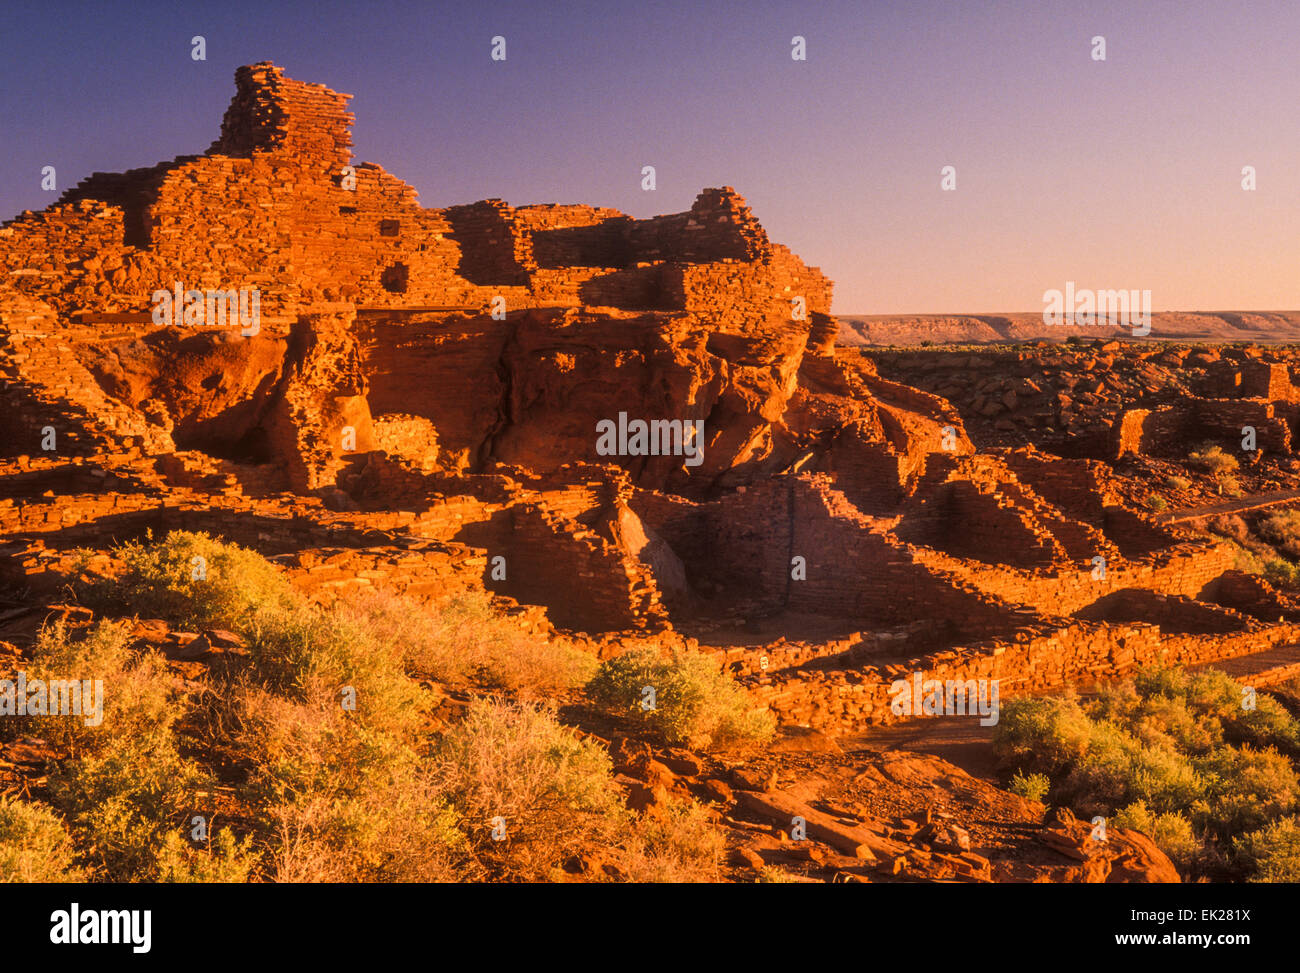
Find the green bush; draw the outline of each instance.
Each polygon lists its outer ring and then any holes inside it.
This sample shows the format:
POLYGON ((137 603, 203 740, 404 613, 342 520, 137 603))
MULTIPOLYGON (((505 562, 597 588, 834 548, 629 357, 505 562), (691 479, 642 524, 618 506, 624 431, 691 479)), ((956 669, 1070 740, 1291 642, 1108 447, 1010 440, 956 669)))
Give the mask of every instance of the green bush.
POLYGON ((1013 775, 1008 788, 1012 793, 1031 801, 1041 802, 1045 800, 1050 788, 1050 779, 1045 775, 1036 773, 1025 776, 1018 772, 1013 775))
POLYGON ((1259 831, 1300 809, 1300 775, 1288 755, 1300 752, 1300 725, 1274 698, 1258 696, 1254 710, 1243 708, 1243 687, 1217 669, 1190 673, 1177 668, 1148 668, 1083 704, 1070 692, 1061 697, 1014 700, 1004 705, 993 748, 1004 765, 1017 771, 1013 789, 1022 794, 1036 773, 1047 776, 1053 797, 1084 815, 1118 816, 1119 824, 1146 832, 1180 865, 1207 871, 1227 865, 1222 849, 1236 836, 1259 831))
POLYGON ((1277 588, 1290 589, 1300 588, 1300 569, 1294 564, 1281 558, 1273 558, 1264 562, 1264 578, 1277 588))
MULTIPOLYGON (((213 782, 197 763, 180 755, 175 727, 188 708, 179 680, 168 673, 165 660, 158 653, 133 651, 125 623, 101 621, 76 639, 62 622, 47 626, 37 636, 28 678, 92 680, 102 683, 102 722, 87 726, 88 703, 83 692, 83 716, 45 714, 19 720, 25 732, 41 736, 66 754, 48 775, 51 800, 65 813, 81 858, 94 876, 112 881, 168 881, 186 867, 203 865, 204 854, 176 843, 191 813, 202 813, 201 793, 209 792, 213 782)), ((217 837, 220 850, 229 839, 217 837)))
POLYGON ((1235 843, 1238 861, 1250 870, 1248 881, 1262 883, 1300 883, 1300 818, 1288 817, 1272 822, 1264 827, 1241 836, 1235 843))
POLYGON ((23 883, 54 882, 80 882, 85 880, 85 872, 75 864, 75 852, 69 835, 61 819, 50 810, 40 805, 22 802, 0 795, 0 882, 23 883))
POLYGON ((1148 835, 1163 852, 1182 869, 1188 868, 1202 851, 1202 841, 1195 835, 1191 822, 1185 817, 1174 812, 1153 813, 1140 801, 1123 808, 1110 820, 1114 827, 1135 830, 1148 835))
POLYGON ((1196 761, 1196 768, 1206 783, 1205 805, 1194 808, 1194 816, 1226 837, 1262 827, 1271 820, 1295 811, 1300 790, 1300 782, 1295 769, 1287 758, 1272 748, 1262 751, 1247 747, 1221 747, 1196 761))
POLYGON ((25 732, 45 739, 75 756, 96 752, 119 740, 131 740, 147 746, 156 739, 165 746, 180 709, 181 687, 179 681, 168 673, 165 659, 156 652, 138 653, 131 648, 127 624, 103 620, 76 639, 62 621, 47 626, 39 631, 28 670, 28 679, 89 681, 102 683, 102 723, 87 725, 92 704, 82 692, 82 717, 67 715, 28 716, 14 722, 25 732))
POLYGON ((66 762, 50 775, 50 791, 55 804, 65 811, 79 849, 88 861, 94 863, 105 879, 116 882, 155 880, 159 853, 163 850, 168 833, 180 831, 201 805, 197 792, 209 792, 213 782, 192 762, 181 757, 167 736, 158 733, 148 744, 127 739, 116 739, 95 753, 66 762))
POLYGON ((317 704, 341 710, 346 699, 357 719, 371 728, 404 735, 415 731, 422 722, 428 701, 418 684, 407 676, 404 665, 405 647, 339 611, 325 611, 305 604, 288 609, 258 613, 245 628, 251 655, 252 679, 272 692, 297 701, 313 699, 317 704))
POLYGON ((238 630, 258 612, 290 607, 302 601, 278 568, 257 553, 213 538, 207 534, 172 530, 162 541, 154 542, 150 533, 146 543, 130 542, 115 549, 114 554, 126 564, 120 578, 95 580, 82 594, 88 604, 114 613, 163 618, 176 627, 191 629, 217 627, 238 630))
POLYGON ((676 652, 669 660, 652 648, 635 649, 603 663, 587 690, 594 702, 619 715, 644 719, 669 741, 701 747, 714 746, 724 747, 758 743, 772 736, 776 722, 768 711, 756 707, 749 695, 719 668, 716 658, 697 652, 676 652), (643 700, 649 700, 646 688, 653 688, 654 708, 643 708, 643 700))
POLYGON ((175 831, 167 833, 155 857, 153 881, 173 883, 209 883, 236 884, 248 882, 258 863, 258 854, 253 850, 251 837, 238 841, 229 829, 222 829, 201 848, 188 843, 175 831))
POLYGON ((1156 812, 1184 808, 1203 797, 1204 786, 1187 757, 1163 748, 1144 746, 1131 735, 1113 724, 1103 722, 1093 724, 1087 753, 1074 765, 1064 769, 1060 780, 1054 778, 1056 797, 1089 816, 1112 813, 1113 809, 1139 800, 1147 802, 1156 812))
POLYGON ((1091 724, 1073 691, 1060 696, 1023 698, 1003 703, 999 722, 994 733, 994 753, 1004 765, 1051 775, 1080 760, 1088 750, 1091 724))
POLYGON ((1228 541, 1235 556, 1234 568, 1245 573, 1259 575, 1265 575, 1265 562, 1257 553, 1234 541, 1228 541))

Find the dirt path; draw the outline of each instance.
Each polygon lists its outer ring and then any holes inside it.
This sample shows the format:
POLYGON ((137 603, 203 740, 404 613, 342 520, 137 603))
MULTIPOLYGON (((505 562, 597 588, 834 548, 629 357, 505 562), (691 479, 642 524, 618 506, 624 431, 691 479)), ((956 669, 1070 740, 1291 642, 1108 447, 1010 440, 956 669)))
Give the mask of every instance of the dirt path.
POLYGON ((855 745, 881 749, 894 749, 929 754, 943 758, 975 777, 994 782, 999 778, 991 746, 994 726, 980 726, 978 718, 953 716, 915 719, 903 723, 874 728, 842 742, 846 750, 855 745))
POLYGON ((1158 516, 1157 520, 1162 523, 1177 523, 1209 517, 1256 510, 1300 500, 1300 490, 1283 490, 1251 495, 1222 502, 1167 512, 1158 516))
MULTIPOLYGON (((1249 655, 1222 659, 1187 667, 1192 670, 1208 668, 1218 669, 1239 680, 1267 673, 1277 676, 1285 669, 1300 667, 1300 645, 1288 645, 1249 655)), ((1266 684, 1272 684, 1275 680, 1266 680, 1266 684)))

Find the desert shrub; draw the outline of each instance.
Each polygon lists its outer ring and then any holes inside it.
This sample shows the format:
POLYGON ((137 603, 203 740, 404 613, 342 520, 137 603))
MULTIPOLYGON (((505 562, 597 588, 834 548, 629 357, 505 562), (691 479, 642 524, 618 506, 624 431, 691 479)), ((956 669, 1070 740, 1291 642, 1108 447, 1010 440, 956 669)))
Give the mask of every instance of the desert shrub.
POLYGON ((1271 746, 1287 752, 1300 748, 1300 723, 1276 700, 1266 695, 1257 696, 1253 710, 1245 708, 1246 694, 1242 685, 1222 670, 1212 669, 1190 672, 1177 668, 1158 667, 1141 671, 1128 683, 1130 698, 1138 700, 1138 705, 1122 712, 1112 710, 1108 701, 1117 698, 1114 691, 1102 694, 1092 715, 1150 725, 1157 715, 1165 717, 1164 728, 1168 730, 1173 744, 1183 751, 1195 755, 1207 753, 1224 742, 1262 747, 1271 746))
POLYGON ((1050 789, 1050 779, 1045 775, 1037 773, 1026 775, 1017 772, 1012 776, 1008 789, 1013 793, 1028 800, 1040 802, 1044 801, 1050 789))
POLYGON ((1166 812, 1158 814, 1151 812, 1143 802, 1139 801, 1129 805, 1115 814, 1111 820, 1112 826, 1138 831, 1149 836, 1162 851, 1181 868, 1186 869, 1202 851, 1202 841, 1195 835, 1191 822, 1181 814, 1166 812))
POLYGON ((771 713, 756 707, 749 695, 707 655, 696 652, 677 652, 667 659, 651 648, 632 650, 602 664, 587 690, 593 700, 615 714, 644 719, 669 741, 703 747, 712 745, 723 747, 753 744, 769 738, 776 728, 771 713), (654 689, 654 708, 643 708, 646 686, 654 689))
POLYGON ((279 883, 371 882, 456 882, 480 877, 464 864, 464 837, 457 828, 455 817, 422 782, 420 787, 392 788, 347 798, 303 797, 271 807, 267 812, 271 824, 270 879, 279 883), (366 838, 362 844, 354 844, 348 837, 360 833, 366 838), (422 796, 430 797, 430 803, 422 803, 422 796))
POLYGON ((180 756, 168 734, 157 734, 147 743, 119 737, 99 750, 60 765, 50 776, 50 793, 55 804, 65 811, 79 850, 105 880, 119 882, 157 880, 158 855, 165 849, 168 833, 180 833, 200 804, 197 792, 210 790, 212 782, 195 763, 180 756))
POLYGON ((1168 503, 1164 498, 1158 495, 1151 495, 1147 501, 1147 505, 1150 510, 1157 512, 1162 512, 1168 508, 1168 503))
POLYGON ((1240 711, 1240 688, 1231 678, 1216 670, 1192 674, 1176 668, 1158 666, 1139 671, 1133 678, 1101 692, 1089 708, 1089 716, 1095 720, 1105 720, 1126 728, 1142 745, 1162 747, 1190 754, 1204 754, 1224 742, 1223 720, 1232 718, 1235 711, 1240 711))
POLYGON ((1296 810, 1300 787, 1295 769, 1287 758, 1273 749, 1259 750, 1249 747, 1221 747, 1196 761, 1197 770, 1207 783, 1204 804, 1193 807, 1193 816, 1225 837, 1261 827, 1271 820, 1296 810))
POLYGON ((153 881, 175 883, 212 883, 235 884, 248 882, 258 863, 259 856, 253 848, 253 841, 251 837, 239 841, 229 829, 220 829, 202 848, 190 844, 176 831, 168 832, 155 856, 153 881))
POLYGON ((1240 467, 1236 458, 1225 452, 1219 445, 1211 443, 1205 443, 1197 450, 1190 453, 1188 457, 1188 465, 1216 476, 1235 471, 1240 467))
POLYGON ((151 533, 145 543, 127 542, 113 552, 126 564, 120 578, 95 580, 83 592, 84 599, 93 606, 118 613, 161 618, 180 628, 218 627, 240 629, 256 612, 290 607, 301 600, 278 569, 256 552, 213 538, 206 534, 172 530, 162 541, 154 542, 151 533), (202 558, 202 577, 195 577, 199 565, 194 559, 202 558))
POLYGON ((197 763, 180 755, 175 727, 188 708, 179 681, 168 673, 164 660, 158 653, 133 651, 124 623, 100 622, 78 639, 61 622, 43 628, 37 639, 28 678, 103 680, 102 723, 88 727, 85 716, 49 715, 30 717, 31 729, 65 751, 67 757, 49 772, 51 799, 65 814, 81 856, 96 876, 112 881, 160 881, 186 860, 200 865, 203 853, 174 844, 169 866, 159 856, 167 853, 169 836, 180 835, 190 813, 201 807, 197 792, 209 790, 213 782, 197 763))
POLYGON ((490 594, 466 591, 433 609, 387 593, 365 592, 347 598, 338 609, 344 618, 361 629, 373 641, 387 641, 404 647, 406 667, 411 671, 451 685, 470 685, 522 694, 542 694, 580 687, 590 680, 598 664, 592 656, 565 643, 526 633, 517 624, 495 612, 490 594))
POLYGON ((1270 514, 1260 521, 1258 528, 1261 537, 1292 558, 1300 557, 1300 511, 1287 510, 1270 514))
POLYGON ((1251 545, 1244 545, 1230 538, 1225 538, 1234 555, 1234 569, 1250 574, 1261 575, 1265 574, 1265 560, 1258 551, 1254 550, 1253 546, 1262 542, 1252 541, 1251 545))
POLYGON ((1220 515, 1213 518, 1208 522, 1208 528, 1211 532, 1234 541, 1242 545, 1251 537, 1249 529, 1244 519, 1238 515, 1220 515))
POLYGON ((1230 717, 1224 719, 1225 735, 1229 742, 1236 744, 1249 744, 1259 748, 1273 747, 1294 758, 1300 755, 1300 724, 1278 700, 1268 695, 1258 695, 1254 710, 1246 710, 1239 707, 1230 717))
POLYGON ((994 753, 1004 764, 1033 772, 1040 772, 1049 776, 1078 761, 1087 752, 1091 727, 1077 697, 1070 691, 1062 696, 1017 699, 1003 703, 999 722, 994 733, 994 753))
POLYGON ((764 884, 797 884, 796 879, 787 872, 774 866, 766 865, 758 871, 755 883, 764 884))
POLYGON ((254 768, 244 792, 260 813, 261 838, 269 849, 271 876, 278 881, 445 881, 499 874, 541 878, 576 836, 590 835, 608 811, 616 810, 604 752, 576 740, 548 714, 526 707, 472 708, 470 717, 434 744, 435 756, 424 758, 428 697, 408 673, 432 674, 448 681, 475 681, 534 691, 555 690, 583 681, 590 657, 531 638, 493 614, 487 597, 458 599, 447 611, 427 609, 391 595, 351 597, 327 613, 306 605, 254 615, 246 627, 253 671, 238 696, 238 748, 254 768), (491 841, 490 817, 507 817, 508 842, 491 841), (341 687, 355 689, 356 710, 343 709, 341 687), (565 831, 571 809, 574 827, 565 831))
POLYGON ((156 652, 136 653, 130 646, 128 625, 120 622, 101 621, 77 639, 61 621, 44 627, 38 634, 27 674, 29 679, 91 681, 91 697, 82 692, 82 716, 54 715, 29 716, 14 723, 26 732, 41 737, 76 756, 108 746, 115 740, 130 739, 146 744, 160 734, 164 744, 182 707, 180 682, 167 672, 165 660, 156 652), (95 725, 86 725, 94 720, 94 681, 102 683, 102 721, 95 725))
POLYGON ((692 801, 674 801, 657 809, 655 813, 638 818, 624 847, 619 861, 627 881, 641 883, 715 882, 720 880, 719 866, 726 841, 702 806, 692 801))
POLYGON ((1168 476, 1165 481, 1166 485, 1173 490, 1182 491, 1189 489, 1192 486, 1191 481, 1184 477, 1178 476, 1168 476))
POLYGON ((423 700, 409 695, 399 687, 386 688, 382 660, 375 661, 382 671, 358 679, 357 709, 344 709, 336 681, 308 671, 291 695, 280 695, 263 687, 245 686, 236 690, 232 719, 237 750, 252 768, 241 792, 249 805, 257 809, 260 839, 268 851, 272 879, 283 882, 364 881, 442 881, 453 877, 463 841, 452 816, 432 784, 419 754, 423 700), (372 683, 380 686, 373 694, 364 688, 372 683))
POLYGON ((1141 799, 1157 811, 1185 808, 1202 797, 1204 786, 1187 757, 1158 747, 1144 746, 1132 736, 1113 724, 1102 722, 1093 724, 1086 753, 1075 765, 1064 769, 1061 779, 1054 778, 1056 795, 1062 801, 1088 815, 1111 813, 1115 809, 1141 799))
POLYGON ((428 699, 417 684, 407 676, 404 663, 405 649, 401 642, 387 638, 354 617, 339 611, 323 611, 306 603, 287 610, 258 613, 246 627, 253 677, 271 692, 299 701, 311 698, 318 705, 342 710, 344 702, 355 706, 356 718, 371 729, 405 735, 416 731, 422 722, 428 699))
POLYGON ((75 853, 71 839, 61 819, 49 809, 40 805, 22 802, 0 795, 0 882, 26 883, 45 882, 79 882, 85 879, 85 872, 75 864, 75 853))
POLYGON ((1264 827, 1240 836, 1233 845, 1239 863, 1249 870, 1248 881, 1262 883, 1300 883, 1300 820, 1295 817, 1286 817, 1272 822, 1264 827))
POLYGON ((1053 797, 1082 814, 1120 815, 1120 826, 1146 831, 1181 865, 1208 872, 1229 866, 1222 850, 1231 839, 1293 814, 1300 805, 1300 775, 1287 755, 1300 752, 1300 722, 1270 696, 1258 696, 1254 710, 1243 708, 1243 688, 1227 674, 1213 669, 1192 673, 1176 668, 1149 668, 1083 704, 1071 693, 1059 698, 1013 700, 1005 706, 994 739, 995 754, 1023 777, 1033 771, 1048 776, 1053 797))
POLYGON ((1263 574, 1268 582, 1279 588, 1290 589, 1300 588, 1300 569, 1294 564, 1282 558, 1274 558, 1265 561, 1263 574))
POLYGON ((478 700, 470 705, 465 719, 452 726, 435 744, 432 763, 436 783, 461 821, 476 858, 491 875, 528 880, 546 879, 561 862, 592 842, 610 842, 626 825, 628 816, 612 783, 612 764, 606 751, 560 724, 550 710, 539 705, 478 700), (505 840, 495 840, 492 833, 497 823, 505 826, 505 840))

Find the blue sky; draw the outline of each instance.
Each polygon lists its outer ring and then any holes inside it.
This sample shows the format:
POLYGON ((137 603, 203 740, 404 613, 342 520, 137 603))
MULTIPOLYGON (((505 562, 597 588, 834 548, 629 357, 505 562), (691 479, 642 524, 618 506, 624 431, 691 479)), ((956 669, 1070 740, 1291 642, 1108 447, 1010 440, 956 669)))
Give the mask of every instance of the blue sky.
POLYGON ((40 167, 55 165, 61 191, 95 170, 116 171, 202 151, 217 137, 237 66, 269 58, 298 78, 353 94, 355 153, 413 184, 428 207, 498 196, 513 203, 578 202, 616 207, 637 217, 680 211, 706 186, 734 185, 773 235, 835 280, 838 313, 1040 311, 1042 292, 1074 279, 1080 287, 1151 289, 1155 309, 1296 309, 1300 274, 1300 73, 1296 59, 1300 2, 991 2, 602 3, 200 3, 26 4, 7 11, 0 51, 0 217, 48 205, 56 194, 40 191, 40 167), (640 190, 640 168, 656 165, 658 190, 640 190), (942 166, 957 167, 957 191, 940 192, 942 166), (790 59, 792 36, 807 38, 807 61, 790 59), (1241 190, 1243 165, 1256 166, 1258 190, 1241 190), (491 37, 507 40, 507 61, 490 60, 491 37), (1092 60, 1091 37, 1106 37, 1107 61, 1092 60), (205 37, 207 60, 190 59, 192 36, 205 37))

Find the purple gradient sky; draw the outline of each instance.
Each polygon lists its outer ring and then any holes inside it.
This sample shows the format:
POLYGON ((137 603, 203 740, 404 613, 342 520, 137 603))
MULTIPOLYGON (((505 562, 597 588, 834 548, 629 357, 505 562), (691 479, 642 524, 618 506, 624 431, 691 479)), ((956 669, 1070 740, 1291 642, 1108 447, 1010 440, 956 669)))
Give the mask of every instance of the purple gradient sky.
POLYGON ((499 196, 512 203, 575 202, 614 206, 638 218, 684 210, 703 186, 735 185, 773 236, 835 279, 837 313, 1040 312, 1043 292, 1074 279, 1079 287, 1151 289, 1155 310, 1300 309, 1300 0, 1270 2, 1027 0, 979 2, 803 2, 390 3, 381 1, 168 3, 9 4, 0 45, 0 219, 53 202, 39 187, 41 166, 55 164, 61 191, 95 170, 117 171, 205 150, 217 134, 238 65, 270 58, 295 78, 353 93, 355 153, 415 185, 427 207, 499 196), (958 191, 940 192, 940 167, 957 166, 958 191), (508 61, 489 60, 493 34, 507 37, 508 61), (658 191, 639 189, 643 164, 657 166, 658 191), (807 37, 808 61, 791 61, 790 38, 807 37), (207 62, 191 61, 189 38, 207 38, 207 62), (1089 40, 1106 36, 1108 61, 1091 61, 1089 40), (1242 191, 1240 169, 1256 166, 1259 190, 1242 191))

